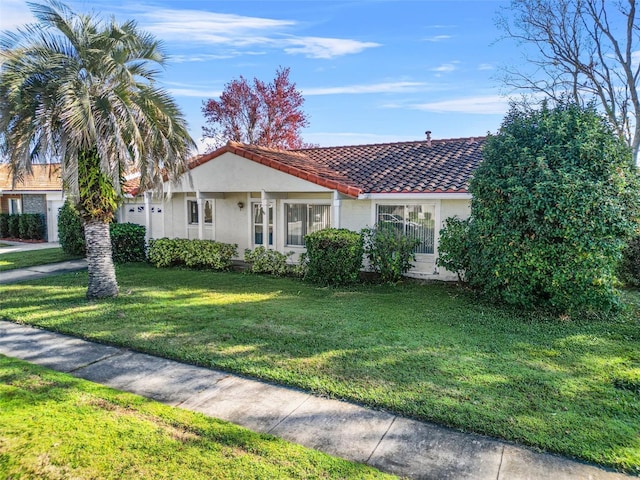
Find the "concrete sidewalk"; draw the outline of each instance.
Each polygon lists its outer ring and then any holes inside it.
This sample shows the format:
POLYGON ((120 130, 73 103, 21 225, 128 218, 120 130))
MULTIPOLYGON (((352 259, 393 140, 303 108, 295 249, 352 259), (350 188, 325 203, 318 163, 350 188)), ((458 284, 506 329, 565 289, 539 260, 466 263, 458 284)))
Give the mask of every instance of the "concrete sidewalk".
POLYGON ((0 284, 7 284, 46 277, 55 274, 59 274, 86 269, 87 267, 86 259, 78 259, 63 262, 41 265, 20 269, 9 270, 0 272, 0 284))
POLYGON ((56 248, 60 247, 59 242, 22 242, 16 241, 0 240, 0 243, 7 245, 7 246, 0 247, 0 255, 6 253, 12 253, 25 251, 45 249, 52 248, 56 248))
POLYGON ((344 402, 317 397, 301 391, 277 386, 210 369, 202 368, 7 322, 0 320, 0 354, 18 358, 85 379, 232 422, 258 432, 270 433, 296 443, 347 459, 372 465, 383 471, 415 479, 540 480, 544 479, 563 480, 619 480, 634 478, 556 456, 536 453, 527 449, 479 435, 465 434, 431 424, 408 419, 344 402))

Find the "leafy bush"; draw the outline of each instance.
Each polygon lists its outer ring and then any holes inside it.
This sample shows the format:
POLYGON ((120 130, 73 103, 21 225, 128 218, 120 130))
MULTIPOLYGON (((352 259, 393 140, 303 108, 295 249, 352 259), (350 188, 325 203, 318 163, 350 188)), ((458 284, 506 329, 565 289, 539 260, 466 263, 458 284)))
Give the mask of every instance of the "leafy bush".
POLYGON ((307 252, 306 274, 305 279, 323 285, 346 285, 358 281, 363 259, 363 240, 360 234, 344 229, 337 229, 329 228, 306 235, 305 242, 307 252))
POLYGON ((231 265, 231 259, 237 255, 237 245, 227 244, 209 240, 197 240, 161 238, 150 240, 148 255, 149 262, 157 267, 184 266, 191 268, 204 268, 218 270, 228 269, 231 265))
POLYGON ((13 214, 8 216, 8 236, 12 238, 20 238, 20 226, 19 215, 13 214))
POLYGON ((616 310, 622 304, 616 287, 616 271, 626 239, 635 231, 640 201, 640 185, 629 147, 614 133, 606 120, 591 107, 584 108, 574 104, 560 104, 552 109, 545 106, 539 110, 510 110, 497 135, 488 137, 483 150, 483 160, 471 181, 472 215, 469 232, 470 244, 470 263, 467 275, 470 284, 491 299, 526 308, 540 306, 561 313, 592 313, 616 310))
POLYGON ((439 256, 436 261, 437 265, 446 269, 451 272, 456 273, 460 282, 465 281, 465 273, 469 267, 469 219, 462 220, 456 217, 450 217, 445 220, 445 224, 444 228, 440 230, 439 251, 439 256))
POLYGON ((58 235, 60 244, 63 251, 70 255, 81 256, 85 256, 86 251, 83 226, 79 214, 69 199, 60 209, 58 217, 58 235))
POLYGON ((9 214, 7 213, 0 213, 0 238, 4 238, 9 237, 9 214))
POLYGON ((147 229, 143 226, 131 223, 114 223, 110 225, 110 233, 112 248, 112 255, 115 263, 143 262, 146 261, 146 241, 145 237, 147 229))
POLYGON ((414 249, 420 244, 420 240, 413 238, 398 230, 392 225, 384 224, 380 224, 371 229, 364 229, 362 233, 364 237, 364 250, 370 264, 370 268, 375 272, 379 274, 382 281, 387 282, 397 282, 401 280, 402 276, 412 268, 415 257, 414 249))
POLYGON ((17 215, 19 224, 19 232, 18 239, 42 240, 44 238, 45 230, 45 219, 43 214, 36 213, 30 214, 26 213, 24 214, 17 215))
POLYGON ((291 274, 294 266, 287 263, 288 259, 293 255, 293 252, 286 254, 281 253, 275 250, 270 250, 260 246, 253 250, 245 249, 244 261, 250 264, 249 272, 260 274, 270 274, 278 276, 285 276, 291 274))
POLYGON ((618 273, 620 280, 628 286, 636 287, 640 286, 640 235, 637 235, 628 241, 624 250, 618 273))

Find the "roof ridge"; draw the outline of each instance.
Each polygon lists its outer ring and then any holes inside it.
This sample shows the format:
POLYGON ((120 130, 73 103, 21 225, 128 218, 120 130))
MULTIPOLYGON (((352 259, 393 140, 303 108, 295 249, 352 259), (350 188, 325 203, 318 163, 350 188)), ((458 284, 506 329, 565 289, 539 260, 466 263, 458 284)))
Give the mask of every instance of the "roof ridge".
POLYGON ((365 147, 385 146, 411 144, 437 144, 451 142, 460 142, 465 141, 468 143, 476 142, 486 139, 487 135, 480 136, 461 137, 438 139, 424 140, 415 140, 396 142, 386 142, 366 144, 346 145, 319 147, 304 148, 292 150, 282 150, 285 152, 299 152, 321 150, 352 148, 365 147))

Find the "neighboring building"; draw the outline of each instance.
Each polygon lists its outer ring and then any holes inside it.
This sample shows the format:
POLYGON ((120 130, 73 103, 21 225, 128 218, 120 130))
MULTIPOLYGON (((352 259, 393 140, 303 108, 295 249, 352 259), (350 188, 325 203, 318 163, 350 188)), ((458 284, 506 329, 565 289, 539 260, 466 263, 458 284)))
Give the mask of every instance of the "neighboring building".
POLYGON ((13 182, 10 173, 8 165, 0 163, 0 213, 18 214, 23 213, 40 213, 45 216, 47 237, 51 241, 56 241, 58 237, 57 219, 59 208, 64 204, 59 164, 32 164, 32 174, 24 176, 20 181, 13 182))
POLYGON ((448 216, 467 217, 470 213, 469 179, 481 160, 484 137, 353 146, 319 148, 285 151, 230 142, 222 148, 192 160, 189 175, 184 175, 177 184, 164 183, 165 199, 155 198, 148 194, 126 203, 120 219, 146 225, 150 238, 170 237, 210 239, 239 245, 239 254, 261 245, 283 252, 304 253, 304 238, 306 234, 328 227, 346 228, 354 231, 383 222, 390 223, 420 240, 415 267, 409 274, 417 278, 456 279, 455 275, 438 269, 435 262, 438 254, 438 233, 448 216))

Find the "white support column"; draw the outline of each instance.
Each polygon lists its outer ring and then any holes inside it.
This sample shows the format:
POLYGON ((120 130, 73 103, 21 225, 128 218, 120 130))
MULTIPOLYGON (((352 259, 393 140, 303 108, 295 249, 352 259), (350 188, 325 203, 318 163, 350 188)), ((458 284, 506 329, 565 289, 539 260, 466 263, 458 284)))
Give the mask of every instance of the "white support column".
POLYGON ((198 237, 200 240, 204 239, 204 205, 203 198, 200 192, 198 190, 196 193, 197 197, 198 219, 198 237))
POLYGON ((334 190, 333 193, 333 203, 331 215, 331 224, 333 228, 341 228, 341 205, 342 203, 339 192, 334 190))
POLYGON ((263 216, 263 245, 265 249, 269 249, 269 201, 267 195, 265 191, 261 191, 261 205, 263 216))
POLYGON ((145 240, 148 246, 151 237, 152 223, 151 208, 151 204, 152 192, 146 191, 144 194, 144 199, 145 221, 145 229, 146 227, 145 236, 145 240))

